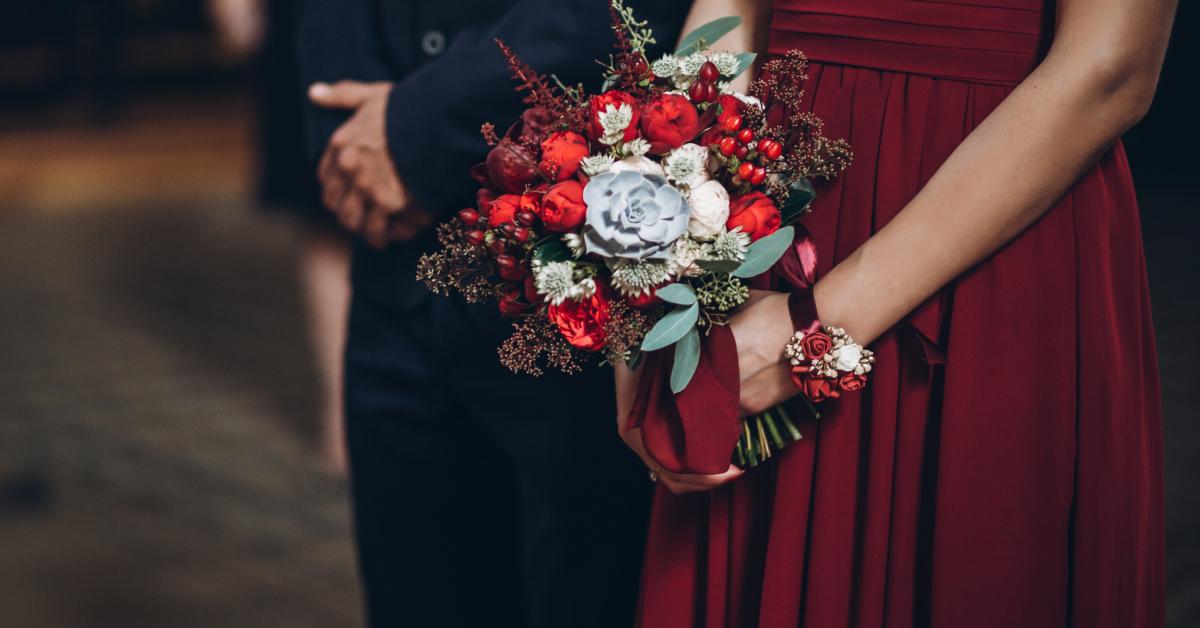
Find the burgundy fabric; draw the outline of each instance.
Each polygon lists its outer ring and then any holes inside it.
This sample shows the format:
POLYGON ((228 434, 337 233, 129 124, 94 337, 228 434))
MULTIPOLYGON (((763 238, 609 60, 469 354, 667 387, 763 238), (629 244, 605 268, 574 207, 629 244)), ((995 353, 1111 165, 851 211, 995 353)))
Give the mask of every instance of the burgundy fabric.
MULTIPOLYGON (((676 497, 659 487, 650 526, 638 626, 653 628, 1015 627, 1158 628, 1164 625, 1162 434, 1156 361, 1137 207, 1123 148, 1117 144, 1040 220, 997 253, 956 280, 872 345, 878 359, 866 390, 825 403, 819 423, 794 409, 804 439, 720 491, 676 497)), ((771 52, 800 46, 813 56, 806 103, 825 120, 828 135, 850 140, 856 161, 839 181, 821 192, 806 222, 821 255, 817 275, 824 274, 898 213, 963 139, 999 104, 1034 63, 1048 27, 1050 6, 1034 0, 777 0, 772 22, 771 52)), ((689 433, 687 452, 703 446, 689 433)))
POLYGON ((679 395, 672 395, 669 381, 674 354, 668 350, 649 353, 645 358, 634 404, 627 428, 641 427, 644 444, 649 455, 665 469, 676 472, 708 474, 722 473, 730 467, 733 449, 739 436, 739 407, 740 383, 736 345, 731 331, 725 326, 714 326, 702 341, 701 357, 691 382, 679 395))

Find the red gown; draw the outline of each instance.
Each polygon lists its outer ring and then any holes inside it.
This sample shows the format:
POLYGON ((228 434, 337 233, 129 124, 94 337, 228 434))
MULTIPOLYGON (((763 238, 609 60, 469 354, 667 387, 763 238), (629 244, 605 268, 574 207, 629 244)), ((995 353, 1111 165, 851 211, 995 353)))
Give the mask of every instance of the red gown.
MULTIPOLYGON (((1034 226, 940 292, 872 345, 878 360, 867 390, 825 403, 823 418, 799 423, 805 438, 723 490, 678 498, 659 487, 652 516, 637 625, 646 628, 811 628, 935 626, 949 628, 1157 628, 1164 625, 1164 564, 1161 418, 1155 350, 1137 206, 1124 150, 1117 144, 1034 226)), ((818 276, 848 255, 900 211, 956 147, 1039 62, 1053 30, 1053 2, 1038 0, 776 0, 771 21, 770 53, 801 49, 812 59, 806 104, 825 121, 828 136, 848 138, 856 155, 852 167, 819 197, 807 221, 820 255, 818 276)))

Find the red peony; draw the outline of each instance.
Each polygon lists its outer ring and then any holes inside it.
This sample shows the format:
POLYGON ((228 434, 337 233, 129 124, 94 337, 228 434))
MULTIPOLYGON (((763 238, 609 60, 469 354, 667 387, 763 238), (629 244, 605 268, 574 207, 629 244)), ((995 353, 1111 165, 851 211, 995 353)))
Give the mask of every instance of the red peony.
POLYGON ((810 360, 819 358, 825 355, 833 346, 833 341, 828 335, 821 331, 815 331, 804 335, 801 340, 800 345, 806 359, 810 360))
POLYGON ((567 131, 554 133, 541 143, 542 159, 540 166, 547 173, 556 172, 556 180, 561 181, 571 178, 577 171, 581 160, 589 155, 590 151, 586 138, 574 132, 567 131))
POLYGON ((636 138, 638 134, 640 111, 636 99, 627 93, 617 90, 610 90, 598 96, 593 96, 590 100, 590 118, 589 135, 593 141, 598 141, 604 134, 604 129, 600 122, 600 117, 609 105, 617 107, 623 104, 628 104, 632 110, 632 118, 630 123, 624 131, 623 141, 627 142, 636 138))
POLYGON ((604 348, 606 343, 605 328, 609 320, 610 304, 602 289, 598 289, 592 297, 578 301, 568 300, 559 305, 550 305, 547 310, 547 315, 551 321, 555 323, 568 342, 574 347, 587 351, 598 351, 604 348))
POLYGON ((643 138, 650 142, 652 151, 660 154, 665 153, 693 139, 699 131, 699 115, 694 105, 684 96, 676 94, 663 94, 650 103, 642 113, 640 124, 643 138))
POLYGON ((540 217, 547 231, 559 233, 565 233, 573 231, 583 224, 586 216, 586 206, 583 201, 583 185, 577 181, 569 180, 551 186, 542 199, 540 217))
POLYGON ((512 194, 504 194, 491 201, 487 212, 489 227, 496 228, 507 223, 512 223, 516 213, 521 209, 522 199, 522 195, 512 194))
POLYGON ((530 151, 523 146, 509 140, 503 140, 489 152, 486 161, 486 169, 489 180, 503 192, 516 193, 523 191, 525 187, 536 181, 542 176, 536 166, 536 161, 530 151))
POLYGON ((781 217, 778 207, 771 199, 761 192, 752 192, 732 199, 730 206, 730 214, 725 226, 731 230, 740 226, 743 232, 750 236, 751 241, 755 241, 773 233, 781 227, 781 217))
POLYGON ((845 391, 856 391, 865 387, 867 380, 865 375, 857 374, 852 372, 843 374, 838 380, 838 384, 841 389, 845 391))

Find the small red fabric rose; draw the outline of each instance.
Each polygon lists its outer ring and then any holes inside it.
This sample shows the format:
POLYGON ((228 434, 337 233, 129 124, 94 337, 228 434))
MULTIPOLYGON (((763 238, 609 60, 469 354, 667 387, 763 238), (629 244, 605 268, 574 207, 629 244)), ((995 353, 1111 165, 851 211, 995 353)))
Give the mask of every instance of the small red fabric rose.
POLYGON ((604 348, 606 341, 605 329, 610 317, 610 304, 604 290, 600 286, 592 297, 577 301, 568 299, 560 305, 550 305, 547 310, 547 315, 551 321, 555 323, 568 342, 574 347, 587 351, 598 351, 604 348))
POLYGON ((610 104, 616 108, 623 104, 628 104, 632 111, 632 118, 624 132, 623 141, 627 142, 637 138, 638 133, 640 113, 638 103, 634 97, 624 92, 617 90, 610 90, 598 96, 593 96, 590 100, 590 118, 589 135, 592 141, 598 141, 604 134, 604 129, 600 122, 600 117, 610 104))
POLYGON ((487 213, 489 226, 493 228, 497 228, 504 224, 513 222, 516 212, 521 209, 522 199, 522 195, 512 194, 505 194, 498 197, 491 202, 487 213))
POLYGON ((811 360, 819 358, 825 355, 833 347, 833 341, 828 335, 820 331, 815 331, 804 335, 800 342, 800 346, 806 359, 811 360))
POLYGON ((676 94, 663 94, 651 102, 642 113, 640 125, 643 138, 650 142, 652 151, 660 154, 665 153, 693 139, 699 131, 699 115, 694 105, 686 97, 676 94))
POLYGON ((588 142, 582 135, 568 131, 553 133, 541 143, 542 159, 540 166, 547 173, 554 172, 556 181, 562 181, 573 177, 577 171, 581 160, 590 154, 588 142))
POLYGON ((732 199, 730 205, 730 215, 725 226, 731 230, 737 227, 741 227, 743 232, 750 236, 751 241, 756 241, 777 231, 781 225, 781 217, 778 207, 771 199, 761 192, 752 192, 732 199))
POLYGON ((865 387, 867 380, 866 375, 857 374, 852 372, 843 374, 838 380, 838 385, 842 390, 850 392, 860 390, 865 387))
POLYGON ((547 232, 566 233, 573 231, 583 224, 586 217, 586 206, 583 201, 583 185, 574 180, 569 180, 554 185, 549 188, 541 202, 540 216, 547 232))

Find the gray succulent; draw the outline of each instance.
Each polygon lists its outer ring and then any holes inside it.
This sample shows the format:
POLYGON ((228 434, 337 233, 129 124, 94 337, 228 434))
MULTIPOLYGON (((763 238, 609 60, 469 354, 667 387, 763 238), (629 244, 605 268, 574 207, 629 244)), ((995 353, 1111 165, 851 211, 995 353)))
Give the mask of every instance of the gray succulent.
POLYGON ((583 235, 587 251, 608 258, 641 260, 646 259, 666 260, 669 256, 671 244, 687 231, 690 208, 684 196, 661 176, 647 175, 632 171, 604 173, 590 179, 583 192, 583 198, 587 208, 586 220, 583 235))

